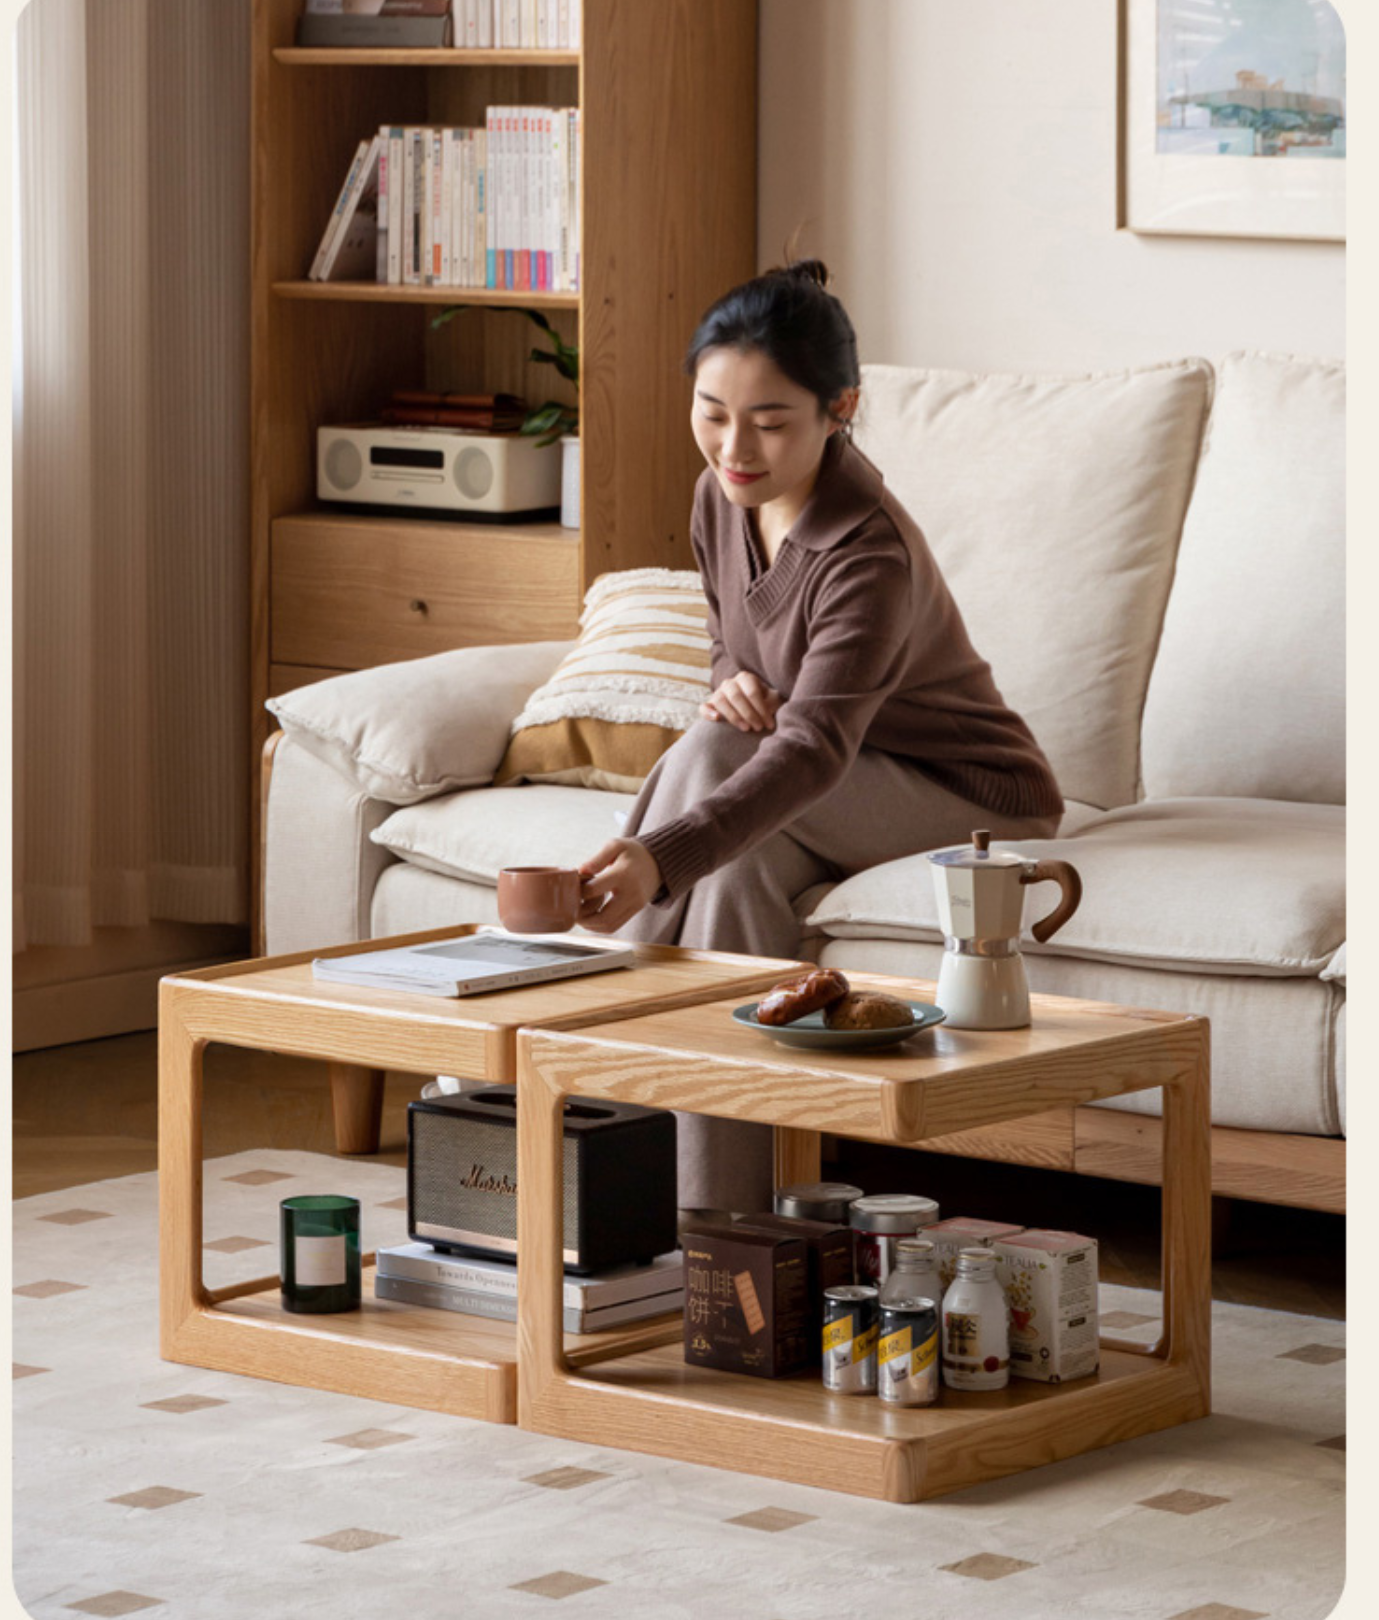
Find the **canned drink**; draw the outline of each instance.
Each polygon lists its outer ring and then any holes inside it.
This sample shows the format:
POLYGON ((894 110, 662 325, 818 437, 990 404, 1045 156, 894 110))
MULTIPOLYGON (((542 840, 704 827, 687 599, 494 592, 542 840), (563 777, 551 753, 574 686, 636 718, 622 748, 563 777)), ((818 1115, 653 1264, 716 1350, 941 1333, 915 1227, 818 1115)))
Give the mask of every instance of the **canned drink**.
POLYGON ((877 1392, 880 1399, 896 1406, 924 1406, 937 1402, 939 1391, 939 1307, 932 1298, 913 1296, 891 1301, 880 1307, 877 1392))
POLYGON ((823 1362, 823 1384, 830 1391, 845 1394, 875 1393, 877 1385, 877 1360, 878 1314, 877 1291, 874 1287, 849 1285, 826 1289, 824 1293, 823 1362))
POLYGON ((894 1194, 864 1196, 850 1205, 850 1223, 854 1227, 857 1274, 862 1281, 879 1285, 887 1281, 894 1264, 897 1241, 903 1237, 914 1237, 922 1228, 935 1223, 939 1217, 939 1205, 933 1200, 917 1195, 894 1194))
POLYGON ((808 1184, 797 1184, 776 1189, 773 1201, 774 1213, 778 1215, 828 1222, 837 1225, 847 1225, 849 1221, 848 1209, 853 1201, 863 1196, 863 1189, 849 1184, 826 1182, 808 1184))

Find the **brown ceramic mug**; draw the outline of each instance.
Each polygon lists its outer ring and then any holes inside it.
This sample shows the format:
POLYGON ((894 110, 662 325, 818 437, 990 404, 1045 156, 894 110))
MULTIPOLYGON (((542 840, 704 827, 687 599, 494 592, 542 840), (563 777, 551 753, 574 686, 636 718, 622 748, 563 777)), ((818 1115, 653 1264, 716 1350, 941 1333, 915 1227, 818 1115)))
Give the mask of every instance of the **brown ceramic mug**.
POLYGON ((577 869, 548 866, 507 867, 499 872, 497 891, 499 916, 505 928, 514 933, 527 934, 561 932, 570 929, 579 918, 582 877, 577 869))

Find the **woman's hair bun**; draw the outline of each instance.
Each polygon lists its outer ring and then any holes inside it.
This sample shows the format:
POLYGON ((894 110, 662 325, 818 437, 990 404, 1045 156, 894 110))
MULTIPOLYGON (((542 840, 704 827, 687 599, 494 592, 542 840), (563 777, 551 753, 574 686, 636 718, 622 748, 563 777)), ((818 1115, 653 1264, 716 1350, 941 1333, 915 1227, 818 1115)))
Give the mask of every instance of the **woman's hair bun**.
POLYGON ((792 277, 809 282, 824 290, 828 288, 830 278, 828 269, 824 262, 816 258, 791 261, 785 268, 784 273, 792 277))

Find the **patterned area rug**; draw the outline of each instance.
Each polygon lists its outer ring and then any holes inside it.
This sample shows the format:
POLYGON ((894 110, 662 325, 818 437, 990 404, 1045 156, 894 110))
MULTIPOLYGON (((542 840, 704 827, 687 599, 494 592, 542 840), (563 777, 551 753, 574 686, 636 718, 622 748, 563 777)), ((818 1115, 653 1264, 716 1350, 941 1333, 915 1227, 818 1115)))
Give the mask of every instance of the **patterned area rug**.
MULTIPOLYGON (((922 1505, 896 1506, 370 1401, 166 1363, 157 1356, 157 1177, 143 1174, 21 1200, 14 1205, 14 1585, 35 1620, 158 1612, 200 1620, 394 1620, 558 1614, 674 1620, 830 1620, 861 1615, 971 1620, 1073 1616, 1088 1620, 1320 1620, 1334 1609, 1343 1583, 1344 1331, 1337 1322, 1228 1305, 1214 1307, 1216 1413, 1209 1419, 922 1505)), ((400 1169, 305 1154, 258 1150, 206 1165, 206 1274, 212 1287, 276 1271, 276 1203, 290 1192, 353 1191, 362 1198, 366 1247, 405 1239, 400 1169)), ((1157 1295, 1103 1286, 1102 1310, 1120 1333, 1154 1333, 1157 1295)))

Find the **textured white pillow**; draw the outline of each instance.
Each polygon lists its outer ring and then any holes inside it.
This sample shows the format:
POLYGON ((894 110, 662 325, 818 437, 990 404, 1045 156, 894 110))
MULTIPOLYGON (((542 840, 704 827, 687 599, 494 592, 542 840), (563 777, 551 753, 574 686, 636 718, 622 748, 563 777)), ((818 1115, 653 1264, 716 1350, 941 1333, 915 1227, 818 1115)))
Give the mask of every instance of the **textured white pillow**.
POLYGON ((1261 354, 1234 354, 1223 360, 1198 477, 1185 523, 1174 585, 1143 713, 1143 785, 1149 797, 1242 796, 1336 804, 1345 802, 1345 367, 1337 363, 1261 354))
POLYGON ((424 658, 344 674, 269 700, 267 706, 291 735, 371 797, 405 806, 459 788, 489 784, 503 755, 513 719, 531 694, 551 673, 571 644, 567 642, 543 642, 461 649, 424 658))
POLYGON ((856 440, 920 525, 958 602, 977 650, 991 665, 1004 698, 1026 720, 1050 759, 1065 797, 1106 809, 1135 801, 1138 789, 1140 717, 1195 466, 1213 376, 1207 361, 1189 360, 1150 368, 1081 376, 985 375, 873 365, 863 368, 863 410, 856 440))

